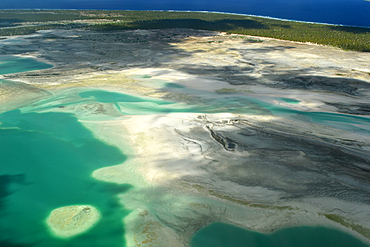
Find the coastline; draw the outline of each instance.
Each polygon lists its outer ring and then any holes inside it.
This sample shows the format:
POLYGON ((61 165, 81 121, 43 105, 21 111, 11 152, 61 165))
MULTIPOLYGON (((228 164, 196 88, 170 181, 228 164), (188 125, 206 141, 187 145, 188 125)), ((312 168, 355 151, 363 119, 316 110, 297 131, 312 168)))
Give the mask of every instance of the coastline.
MULTIPOLYGON (((212 13, 229 15, 244 16, 251 17, 255 17, 267 19, 283 21, 290 22, 294 22, 311 24, 315 24, 333 26, 351 27, 362 28, 370 28, 370 26, 360 26, 350 25, 330 23, 321 22, 303 21, 298 20, 281 18, 269 16, 258 15, 250 14, 246 14, 230 12, 212 11, 194 11, 188 10, 190 11, 174 10, 142 10, 145 11, 157 11, 162 12, 160 11, 179 12, 186 12, 205 13, 212 13)), ((366 1, 370 1, 370 0, 366 0, 366 1)))
MULTIPOLYGON (((361 28, 370 28, 370 26, 362 25, 351 25, 339 23, 321 22, 297 20, 298 19, 286 19, 288 18, 270 16, 247 13, 229 12, 218 11, 206 10, 187 10, 165 9, 136 9, 132 8, 126 9, 104 8, 90 8, 86 9, 80 8, 16 8, 18 9, 13 8, 7 9, 3 9, 4 10, 8 10, 12 11, 17 10, 47 10, 51 11, 56 10, 62 10, 83 11, 87 11, 91 10, 98 11, 128 11, 151 12, 167 12, 190 13, 210 13, 223 14, 230 15, 255 17, 281 21, 294 22, 313 24, 327 25, 332 26, 352 27, 361 28)), ((369 2, 370 0, 364 0, 369 2)))
MULTIPOLYGON (((264 16, 244 14, 210 11, 180 11, 146 10, 108 10, 71 10, 58 9, 49 11, 54 11, 56 16, 54 21, 46 16, 33 23, 34 25, 22 26, 22 22, 33 24, 25 12, 26 19, 22 21, 22 13, 18 24, 10 30, 6 30, 6 27, 0 29, 0 35, 15 35, 19 33, 29 34, 41 30, 50 30, 54 27, 58 29, 63 27, 105 31, 131 30, 140 29, 187 28, 192 28, 198 30, 205 30, 263 37, 267 37, 292 41, 314 43, 336 47, 346 50, 352 50, 364 52, 370 52, 370 47, 366 40, 368 39, 370 27, 362 26, 322 23, 318 22, 300 21, 264 16), (74 17, 68 17, 65 21, 60 21, 61 15, 63 11, 71 11, 74 17), (89 22, 76 23, 76 20, 89 20, 89 22), (113 13, 113 17, 110 16, 109 12, 113 13), (46 22, 44 18, 49 18, 46 22), (221 15, 225 17, 220 19, 221 15)), ((39 15, 43 16, 43 10, 37 10, 39 15)), ((17 12, 12 9, 7 12, 17 12)), ((25 11, 33 11, 31 8, 25 11)), ((6 16, 7 11, 3 10, 6 16)))

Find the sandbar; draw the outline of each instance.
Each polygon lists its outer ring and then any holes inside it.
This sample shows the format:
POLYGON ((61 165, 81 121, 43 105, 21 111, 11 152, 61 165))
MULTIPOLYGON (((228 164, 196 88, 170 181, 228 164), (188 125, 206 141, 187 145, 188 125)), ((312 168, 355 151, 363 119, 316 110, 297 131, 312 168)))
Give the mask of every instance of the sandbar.
POLYGON ((87 205, 75 205, 73 206, 69 206, 58 208, 53 210, 47 219, 47 223, 53 233, 57 236, 63 238, 69 238, 82 233, 90 229, 98 221, 100 217, 100 213, 95 207, 87 205))

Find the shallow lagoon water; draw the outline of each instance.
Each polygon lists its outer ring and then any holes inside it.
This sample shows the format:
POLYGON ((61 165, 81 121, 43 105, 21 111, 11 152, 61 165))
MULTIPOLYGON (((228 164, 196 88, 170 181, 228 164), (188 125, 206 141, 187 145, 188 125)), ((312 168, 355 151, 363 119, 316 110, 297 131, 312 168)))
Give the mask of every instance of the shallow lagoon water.
POLYGON ((0 56, 0 75, 6 74, 23 72, 36 70, 52 68, 53 66, 49 64, 41 62, 38 61, 31 58, 20 57, 12 56, 0 56))
POLYGON ((123 163, 126 157, 116 148, 95 139, 93 135, 78 122, 76 117, 68 113, 22 113, 19 109, 1 114, 0 119, 2 123, 0 128, 1 186, 2 191, 0 211, 0 232, 4 233, 0 238, 1 246, 6 246, 5 242, 26 243, 32 246, 83 246, 86 241, 88 246, 102 246, 101 241, 111 243, 105 246, 123 246, 123 226, 121 220, 127 212, 122 209, 115 197, 116 193, 122 193, 130 189, 130 185, 117 185, 100 182, 91 178, 91 173, 97 168, 123 163), (100 222, 88 233, 68 240, 62 240, 52 236, 44 222, 48 214, 57 207, 82 204, 92 205, 98 208, 102 215, 100 222))
MULTIPOLYGON (((91 177, 92 172, 97 168, 124 163, 126 156, 117 148, 106 144, 96 139, 91 132, 81 124, 75 114, 64 112, 53 112, 51 107, 67 96, 57 97, 52 96, 49 100, 41 100, 26 107, 8 112, 0 113, 0 234, 0 246, 35 246, 39 247, 60 246, 125 246, 122 219, 128 213, 118 202, 116 195, 132 188, 129 184, 119 185, 97 181, 91 177), (100 212, 102 216, 99 222, 87 233, 68 239, 61 239, 54 236, 49 230, 45 222, 47 217, 52 210, 59 207, 82 204, 95 206, 100 212)), ((1 56, 0 74, 6 74, 48 68, 53 66, 28 58, 22 58, 7 56, 1 56)))
POLYGON ((272 104, 256 99, 250 98, 251 101, 257 104, 261 107, 271 111, 271 114, 278 116, 285 117, 304 122, 311 121, 315 123, 330 126, 335 128, 344 130, 360 132, 369 135, 370 133, 368 127, 370 123, 370 118, 366 116, 361 116, 328 112, 317 112, 301 111, 272 104))
MULTIPOLYGON (((218 113, 222 112, 227 113, 235 113, 251 115, 274 115, 279 117, 288 118, 298 121, 311 122, 345 130, 359 132, 370 135, 369 126, 370 122, 370 118, 366 116, 360 116, 345 114, 326 112, 317 112, 301 111, 275 104, 273 104, 251 97, 245 96, 242 94, 236 94, 228 96, 220 97, 215 98, 213 93, 205 91, 183 87, 172 86, 168 86, 174 84, 161 80, 150 79, 152 77, 145 75, 139 75, 130 77, 146 83, 147 86, 155 88, 165 88, 169 91, 180 93, 185 93, 196 96, 202 99, 195 103, 197 105, 188 108, 187 112, 218 113), (158 82, 160 82, 161 87, 158 87, 158 82)), ((291 105, 299 104, 301 101, 293 98, 281 97, 278 100, 291 105)))
POLYGON ((79 96, 85 99, 88 99, 102 103, 110 103, 114 105, 122 114, 129 115, 154 114, 159 113, 182 112, 187 112, 191 111, 191 107, 173 102, 145 97, 134 96, 127 94, 112 92, 101 90, 91 90, 79 93, 79 96))
POLYGON ((191 247, 272 247, 337 247, 366 247, 368 246, 350 235, 337 230, 323 227, 308 227, 306 226, 282 229, 270 234, 265 234, 248 230, 231 225, 219 222, 216 222, 200 230, 193 238, 191 242, 191 247))
MULTIPOLYGON (((17 244, 40 247, 53 246, 125 246, 124 237, 124 226, 122 220, 129 211, 123 209, 118 202, 117 195, 133 188, 130 184, 118 185, 98 181, 90 177, 93 171, 103 167, 122 164, 127 157, 117 148, 106 144, 96 139, 93 134, 80 123, 78 117, 85 117, 83 113, 85 106, 93 104, 111 104, 117 107, 121 114, 149 114, 186 111, 188 107, 183 109, 173 102, 141 97, 102 90, 78 89, 67 90, 19 109, 0 114, 0 156, 2 160, 0 167, 0 182, 2 194, 0 200, 0 232, 4 233, 0 238, 0 246, 13 246, 17 244), (66 240, 54 236, 49 230, 45 221, 50 212, 56 208, 70 205, 91 205, 97 208, 102 216, 99 222, 88 232, 66 240)), ((91 119, 101 119, 99 115, 94 115, 91 119)), ((109 115, 107 119, 115 119, 109 115)))
POLYGON ((281 98, 279 99, 287 103, 292 104, 299 104, 301 101, 295 99, 289 98, 281 98))

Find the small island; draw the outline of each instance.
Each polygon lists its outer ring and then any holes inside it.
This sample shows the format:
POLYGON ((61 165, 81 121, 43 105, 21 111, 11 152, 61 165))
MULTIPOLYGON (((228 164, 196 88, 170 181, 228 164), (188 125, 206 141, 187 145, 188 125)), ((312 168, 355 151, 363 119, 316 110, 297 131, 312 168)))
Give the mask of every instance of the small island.
POLYGON ((95 207, 87 205, 75 205, 73 206, 68 206, 55 209, 51 213, 47 219, 47 223, 51 230, 56 236, 64 238, 69 238, 82 233, 88 230, 96 224, 100 217, 100 213, 95 207))

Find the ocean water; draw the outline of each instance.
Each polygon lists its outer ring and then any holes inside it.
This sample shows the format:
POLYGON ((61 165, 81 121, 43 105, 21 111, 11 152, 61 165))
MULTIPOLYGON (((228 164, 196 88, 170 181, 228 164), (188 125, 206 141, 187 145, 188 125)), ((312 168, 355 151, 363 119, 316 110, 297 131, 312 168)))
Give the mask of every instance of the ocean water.
POLYGON ((191 247, 299 247, 365 247, 369 247, 359 240, 348 234, 338 230, 322 227, 298 227, 288 228, 276 231, 271 234, 265 234, 253 231, 251 231, 231 225, 219 222, 216 222, 202 229, 192 238, 191 247))
POLYGON ((59 0, 55 1, 43 0, 34 1, 20 0, 16 1, 12 0, 2 0, 0 3, 0 9, 17 9, 26 8, 49 9, 97 9, 120 10, 168 10, 191 11, 212 11, 233 13, 257 15, 301 21, 316 22, 335 24, 370 27, 370 20, 369 16, 370 10, 370 2, 365 0, 263 0, 232 0, 228 1, 222 0, 215 1, 209 0, 192 0, 188 1, 172 0, 157 0, 153 1, 135 0, 128 0, 124 1, 118 0, 59 0))

